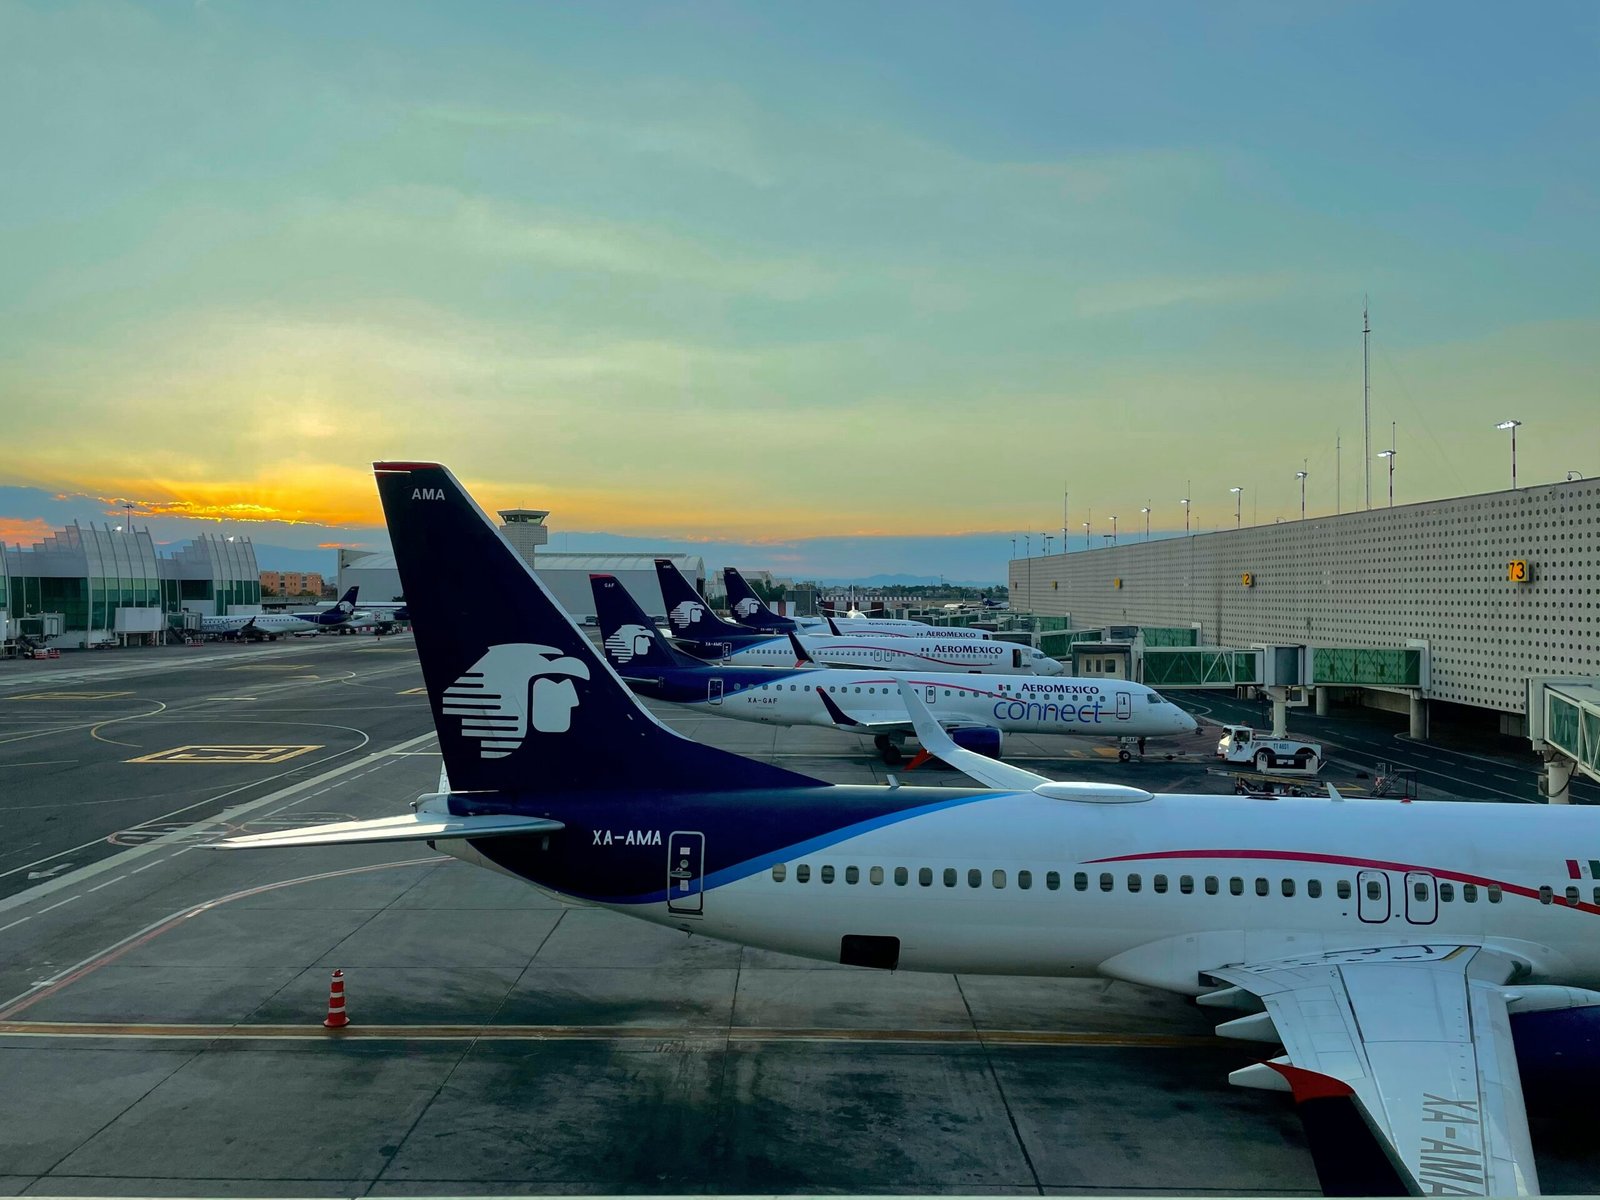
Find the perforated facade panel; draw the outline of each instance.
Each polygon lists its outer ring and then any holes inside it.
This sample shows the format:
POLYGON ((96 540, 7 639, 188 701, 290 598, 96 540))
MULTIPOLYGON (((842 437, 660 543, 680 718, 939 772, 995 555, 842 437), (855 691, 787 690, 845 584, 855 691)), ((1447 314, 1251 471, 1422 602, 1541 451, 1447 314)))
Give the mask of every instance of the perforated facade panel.
POLYGON ((1395 647, 1413 639, 1429 642, 1432 658, 1431 698, 1522 713, 1527 675, 1600 675, 1600 481, 1591 479, 1405 506, 1010 562, 1012 609, 1071 614, 1078 628, 1128 623, 1168 626, 1198 622, 1207 643, 1236 646, 1264 643, 1395 647), (1518 584, 1507 577, 1511 560, 1526 560, 1531 580, 1518 584))

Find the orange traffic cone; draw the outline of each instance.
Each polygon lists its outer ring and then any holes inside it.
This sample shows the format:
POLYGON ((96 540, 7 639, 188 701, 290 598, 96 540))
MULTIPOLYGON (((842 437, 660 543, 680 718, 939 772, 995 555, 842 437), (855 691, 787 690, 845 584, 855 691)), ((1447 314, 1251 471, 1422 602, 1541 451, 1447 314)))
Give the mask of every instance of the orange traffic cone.
POLYGON ((347 1026, 349 1022, 345 1010, 344 980, 342 970, 335 970, 332 974, 327 1015, 324 1022, 325 1027, 335 1029, 347 1026))

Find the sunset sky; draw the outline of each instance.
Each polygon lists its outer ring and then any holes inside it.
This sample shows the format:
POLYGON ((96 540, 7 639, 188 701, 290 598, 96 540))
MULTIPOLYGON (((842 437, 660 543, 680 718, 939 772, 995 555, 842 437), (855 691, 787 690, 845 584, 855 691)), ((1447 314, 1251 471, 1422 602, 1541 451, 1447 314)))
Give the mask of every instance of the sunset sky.
MULTIPOLYGON (((200 517, 286 549, 384 541, 369 465, 375 457, 432 458, 449 463, 486 506, 547 506, 569 546, 697 543, 759 555, 795 575, 911 570, 1000 579, 1012 531, 1060 529, 1064 488, 1078 546, 1082 519, 1182 530, 1179 497, 1192 488, 1196 528, 1233 524, 1232 485, 1245 486, 1245 521, 1297 515, 1302 460, 1313 514, 1334 510, 1335 437, 1343 435, 1343 507, 1362 505, 1361 310, 1371 295, 1373 451, 1395 439, 1398 503, 1508 486, 1510 448, 1494 422, 1517 416, 1521 483, 1600 472, 1600 5, 1576 4, 780 4, 0 3, 0 446, 0 540, 29 542, 69 517, 107 521, 125 500, 173 538, 200 517)), ((1386 501, 1384 463, 1373 462, 1374 501, 1386 501)))

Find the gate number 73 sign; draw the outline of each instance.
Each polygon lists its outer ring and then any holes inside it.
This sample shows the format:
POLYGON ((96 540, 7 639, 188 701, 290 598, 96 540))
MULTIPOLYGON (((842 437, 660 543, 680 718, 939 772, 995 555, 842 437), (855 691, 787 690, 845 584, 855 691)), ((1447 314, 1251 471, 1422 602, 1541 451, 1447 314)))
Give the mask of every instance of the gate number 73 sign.
POLYGON ((1508 562, 1508 578, 1510 582, 1523 583, 1529 582, 1531 577, 1527 560, 1516 559, 1508 562))

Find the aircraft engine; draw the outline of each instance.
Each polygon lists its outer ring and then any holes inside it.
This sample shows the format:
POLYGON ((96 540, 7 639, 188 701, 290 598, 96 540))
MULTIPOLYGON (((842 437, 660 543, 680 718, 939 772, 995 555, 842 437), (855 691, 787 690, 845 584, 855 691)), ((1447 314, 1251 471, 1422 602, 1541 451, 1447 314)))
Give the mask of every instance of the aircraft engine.
POLYGON ((1591 1093, 1594 1080, 1600 1072, 1600 996, 1597 1001, 1572 1007, 1519 1012, 1514 1005, 1509 1017, 1521 1079, 1529 1103, 1552 1102, 1576 1092, 1591 1093))
POLYGON ((963 749, 971 750, 997 760, 1001 754, 1003 736, 1001 730, 985 727, 956 728, 950 732, 953 741, 963 749))

